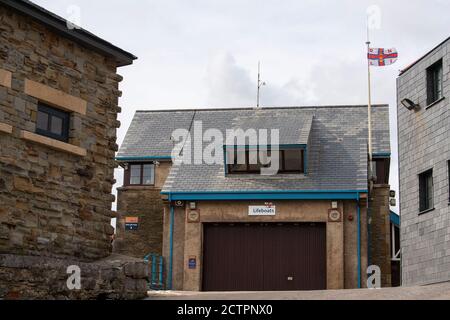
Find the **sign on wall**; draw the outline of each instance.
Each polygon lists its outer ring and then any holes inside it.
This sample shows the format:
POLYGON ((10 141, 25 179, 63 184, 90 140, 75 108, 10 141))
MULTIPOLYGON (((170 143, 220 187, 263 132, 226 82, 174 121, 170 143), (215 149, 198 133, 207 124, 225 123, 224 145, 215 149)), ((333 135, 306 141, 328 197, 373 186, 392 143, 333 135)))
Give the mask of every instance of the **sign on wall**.
POLYGON ((274 216, 276 213, 276 207, 272 205, 266 205, 264 206, 249 206, 249 211, 248 215, 251 216, 274 216))
POLYGON ((137 230, 138 228, 138 217, 125 217, 125 230, 137 230))
POLYGON ((188 261, 188 265, 189 269, 196 269, 197 263, 196 256, 190 256, 188 261))

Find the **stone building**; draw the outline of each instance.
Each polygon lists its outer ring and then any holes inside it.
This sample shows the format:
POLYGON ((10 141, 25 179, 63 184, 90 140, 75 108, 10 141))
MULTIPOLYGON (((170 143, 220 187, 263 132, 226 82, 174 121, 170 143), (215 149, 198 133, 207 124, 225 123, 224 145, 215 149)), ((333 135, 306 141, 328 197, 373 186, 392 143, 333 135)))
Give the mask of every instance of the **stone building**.
POLYGON ((110 209, 115 197, 110 193, 114 183, 113 172, 116 165, 114 157, 118 147, 116 143, 116 128, 121 125, 116 116, 121 110, 117 103, 121 93, 119 85, 123 78, 116 72, 118 67, 130 65, 136 57, 80 28, 74 28, 63 19, 28 1, 0 0, 0 297, 93 297, 102 292, 109 293, 118 292, 127 278, 131 295, 134 282, 128 277, 133 272, 122 273, 113 269, 122 270, 124 263, 96 262, 111 255, 111 236, 115 233, 109 222, 116 214, 110 209), (67 292, 65 266, 70 264, 82 265, 82 288, 86 290, 67 292))
POLYGON ((140 111, 136 113, 116 158, 124 169, 124 182, 118 193, 117 251, 141 257, 151 252, 164 256, 166 288, 184 290, 288 290, 356 288, 366 286, 367 265, 377 264, 381 269, 383 286, 391 285, 389 187, 388 183, 390 155, 388 105, 378 105, 373 108, 374 148, 374 165, 377 177, 373 184, 368 182, 367 106, 341 106, 140 111), (277 130, 280 140, 253 141, 245 135, 253 129, 257 132, 277 130), (279 169, 272 175, 261 174, 267 167, 266 158, 279 153, 279 169), (244 139, 228 141, 229 130, 243 131, 244 139), (179 155, 186 156, 185 162, 174 161, 179 155), (205 158, 207 154, 217 156, 215 162, 205 158), (239 156, 244 160, 243 165, 235 161, 239 156), (269 147, 268 151, 261 150, 262 146, 269 147))
POLYGON ((397 80, 399 160, 401 227, 402 264, 402 281, 403 285, 427 284, 450 280, 450 193, 449 189, 450 171, 450 109, 448 97, 450 93, 450 37, 441 43, 401 72, 397 80))

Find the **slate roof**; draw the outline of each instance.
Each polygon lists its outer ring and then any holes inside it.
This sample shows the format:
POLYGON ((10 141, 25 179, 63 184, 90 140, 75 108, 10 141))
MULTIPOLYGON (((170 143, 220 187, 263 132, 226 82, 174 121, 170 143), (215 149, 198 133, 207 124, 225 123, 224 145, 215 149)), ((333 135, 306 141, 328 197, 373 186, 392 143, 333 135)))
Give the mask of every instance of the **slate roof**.
MULTIPOLYGON (((240 128, 270 129, 275 128, 280 130, 280 144, 308 144, 308 170, 306 175, 285 174, 273 176, 249 175, 225 175, 224 164, 174 164, 161 192, 237 191, 306 190, 367 190, 367 106, 319 106, 317 107, 291 107, 220 109, 140 111, 136 113, 117 156, 119 160, 125 157, 165 157, 170 156, 173 146, 171 139, 172 131, 178 128, 192 129, 197 121, 202 121, 203 132, 210 128, 216 128, 225 134, 226 129, 240 128)), ((373 146, 374 154, 390 154, 389 121, 389 107, 385 105, 375 105, 372 110, 373 134, 373 146)))

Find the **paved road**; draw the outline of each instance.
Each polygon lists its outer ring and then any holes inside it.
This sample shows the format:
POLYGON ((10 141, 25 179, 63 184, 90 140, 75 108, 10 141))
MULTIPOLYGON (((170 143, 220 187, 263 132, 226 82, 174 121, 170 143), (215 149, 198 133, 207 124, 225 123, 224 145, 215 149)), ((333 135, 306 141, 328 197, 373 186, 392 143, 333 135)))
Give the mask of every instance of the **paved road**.
POLYGON ((450 282, 432 285, 409 287, 388 288, 376 289, 327 290, 321 291, 289 291, 267 292, 196 292, 174 291, 149 291, 149 299, 156 300, 252 300, 359 300, 442 300, 450 300, 450 282))

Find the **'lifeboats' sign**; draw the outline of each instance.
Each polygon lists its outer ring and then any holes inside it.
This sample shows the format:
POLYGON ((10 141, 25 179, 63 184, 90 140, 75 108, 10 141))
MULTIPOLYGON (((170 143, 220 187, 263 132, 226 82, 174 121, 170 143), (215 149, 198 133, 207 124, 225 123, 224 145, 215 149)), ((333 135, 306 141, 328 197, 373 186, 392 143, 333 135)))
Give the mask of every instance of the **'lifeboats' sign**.
POLYGON ((274 206, 249 206, 249 216, 274 216, 276 213, 276 207, 274 206))

